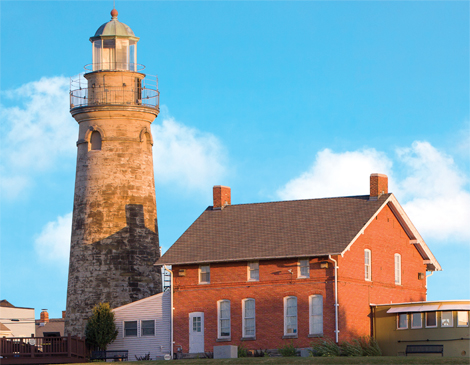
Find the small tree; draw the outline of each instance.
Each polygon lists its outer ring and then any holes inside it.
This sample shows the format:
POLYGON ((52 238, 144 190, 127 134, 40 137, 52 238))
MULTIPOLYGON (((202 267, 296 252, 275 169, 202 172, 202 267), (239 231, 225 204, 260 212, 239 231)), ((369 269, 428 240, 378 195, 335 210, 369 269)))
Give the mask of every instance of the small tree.
POLYGON ((114 314, 111 310, 109 303, 98 303, 93 309, 93 313, 87 323, 85 333, 87 343, 92 346, 97 347, 101 350, 106 350, 107 346, 115 340, 118 334, 114 320, 114 314))

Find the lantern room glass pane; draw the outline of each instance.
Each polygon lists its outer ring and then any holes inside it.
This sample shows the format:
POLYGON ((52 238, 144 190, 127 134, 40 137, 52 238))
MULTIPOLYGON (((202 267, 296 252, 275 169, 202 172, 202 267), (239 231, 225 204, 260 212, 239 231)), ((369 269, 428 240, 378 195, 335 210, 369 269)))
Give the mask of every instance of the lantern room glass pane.
POLYGON ((137 46, 135 41, 130 41, 129 44, 129 70, 134 71, 136 71, 136 56, 137 46))
POLYGON ((126 39, 116 39, 116 69, 125 70, 127 70, 129 62, 128 58, 129 54, 128 50, 129 46, 129 41, 126 39))
POLYGON ((115 40, 113 39, 104 39, 103 42, 101 65, 100 69, 103 70, 112 70, 116 69, 115 48, 115 40))
POLYGON ((93 61, 93 68, 92 66, 93 71, 98 70, 100 69, 101 59, 101 52, 102 44, 101 40, 95 40, 93 43, 93 58, 92 63, 93 61))

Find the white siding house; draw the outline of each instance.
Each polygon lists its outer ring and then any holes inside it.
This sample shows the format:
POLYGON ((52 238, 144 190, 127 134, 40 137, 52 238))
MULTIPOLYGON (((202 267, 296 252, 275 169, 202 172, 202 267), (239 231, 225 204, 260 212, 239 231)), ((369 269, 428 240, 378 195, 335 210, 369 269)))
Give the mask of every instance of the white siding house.
POLYGON ((5 300, 2 300, 0 304, 0 323, 2 323, 1 330, 2 337, 30 337, 35 335, 35 310, 31 308, 16 307, 12 305, 5 300))
POLYGON ((170 345, 170 292, 168 291, 163 293, 157 294, 123 306, 113 309, 115 316, 115 322, 119 332, 115 341, 107 347, 107 350, 129 350, 128 361, 135 361, 137 357, 141 357, 150 353, 150 360, 162 359, 165 354, 170 354, 171 350, 170 345))

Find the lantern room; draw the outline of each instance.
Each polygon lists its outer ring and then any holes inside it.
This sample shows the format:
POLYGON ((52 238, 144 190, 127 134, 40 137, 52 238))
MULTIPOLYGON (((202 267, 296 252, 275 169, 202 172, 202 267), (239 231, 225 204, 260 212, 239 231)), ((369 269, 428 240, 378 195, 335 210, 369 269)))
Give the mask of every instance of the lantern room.
POLYGON ((110 70, 126 71, 137 71, 137 43, 139 38, 135 36, 130 27, 123 23, 117 20, 118 13, 116 9, 111 10, 112 19, 108 22, 102 25, 96 32, 94 36, 90 38, 93 46, 93 58, 92 71, 110 70))

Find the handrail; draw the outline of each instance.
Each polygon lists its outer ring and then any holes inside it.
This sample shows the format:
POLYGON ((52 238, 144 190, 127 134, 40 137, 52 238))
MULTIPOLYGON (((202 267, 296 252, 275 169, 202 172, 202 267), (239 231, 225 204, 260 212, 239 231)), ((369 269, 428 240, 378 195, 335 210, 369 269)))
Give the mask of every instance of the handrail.
POLYGON ((145 69, 144 65, 136 63, 114 62, 100 62, 98 63, 91 63, 84 66, 84 69, 88 71, 132 71, 136 72, 137 71, 141 71, 145 69))

